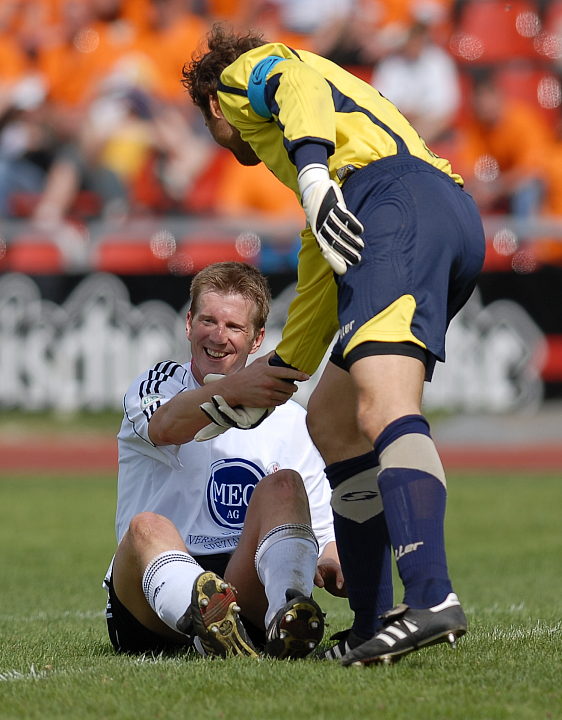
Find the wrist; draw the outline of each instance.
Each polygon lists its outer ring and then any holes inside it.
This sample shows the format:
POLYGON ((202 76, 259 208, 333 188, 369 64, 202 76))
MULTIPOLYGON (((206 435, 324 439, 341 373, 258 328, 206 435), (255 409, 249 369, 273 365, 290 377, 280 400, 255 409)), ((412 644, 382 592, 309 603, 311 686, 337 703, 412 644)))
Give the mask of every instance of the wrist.
POLYGON ((269 357, 268 364, 271 366, 288 368, 294 370, 299 369, 287 363, 275 352, 269 357))
POLYGON ((304 167, 299 173, 297 178, 299 189, 303 202, 305 202, 308 194, 317 183, 325 183, 330 181, 329 171, 327 166, 319 163, 313 163, 304 167))

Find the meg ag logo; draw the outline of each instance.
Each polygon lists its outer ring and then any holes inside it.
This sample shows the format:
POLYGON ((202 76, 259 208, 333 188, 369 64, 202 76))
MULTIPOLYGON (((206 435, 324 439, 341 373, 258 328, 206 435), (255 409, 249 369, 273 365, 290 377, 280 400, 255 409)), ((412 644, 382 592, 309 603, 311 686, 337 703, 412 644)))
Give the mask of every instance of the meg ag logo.
POLYGON ((215 522, 223 527, 231 529, 242 529, 249 501, 255 487, 265 474, 258 466, 247 460, 239 458, 217 460, 211 466, 210 475, 207 486, 207 500, 210 513, 215 522))

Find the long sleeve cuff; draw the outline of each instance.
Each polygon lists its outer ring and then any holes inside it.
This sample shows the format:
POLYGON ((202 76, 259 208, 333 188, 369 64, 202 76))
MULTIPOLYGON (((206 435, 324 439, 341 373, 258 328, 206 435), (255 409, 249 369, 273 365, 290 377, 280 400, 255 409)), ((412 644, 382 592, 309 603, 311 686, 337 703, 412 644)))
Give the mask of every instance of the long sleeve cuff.
POLYGON ((328 150, 325 145, 317 142, 304 142, 295 149, 293 156, 293 160, 298 172, 308 165, 313 164, 324 164, 327 168, 328 162, 328 150))

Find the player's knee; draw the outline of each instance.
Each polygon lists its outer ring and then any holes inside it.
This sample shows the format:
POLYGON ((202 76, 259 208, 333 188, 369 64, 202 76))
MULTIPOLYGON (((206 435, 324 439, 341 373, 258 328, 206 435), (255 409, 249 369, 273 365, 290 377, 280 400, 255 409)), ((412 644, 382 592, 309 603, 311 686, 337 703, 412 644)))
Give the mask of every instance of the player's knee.
POLYGON ((254 494, 259 491, 267 503, 278 503, 285 506, 297 502, 301 502, 306 499, 306 493, 302 478, 299 473, 291 469, 282 469, 268 476, 258 483, 254 494))
POLYGON ((148 543, 155 538, 160 536, 169 528, 170 522, 167 518, 156 513, 146 511, 135 515, 130 522, 128 532, 130 541, 136 546, 148 543))

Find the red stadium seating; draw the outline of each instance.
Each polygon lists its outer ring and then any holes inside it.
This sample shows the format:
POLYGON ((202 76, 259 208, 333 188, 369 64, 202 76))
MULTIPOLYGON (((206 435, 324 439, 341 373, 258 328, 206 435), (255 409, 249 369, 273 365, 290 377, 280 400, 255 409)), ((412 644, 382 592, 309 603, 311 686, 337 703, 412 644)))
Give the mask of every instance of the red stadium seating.
POLYGON ((499 62, 519 58, 538 58, 534 45, 534 36, 540 32, 540 22, 534 4, 523 0, 517 0, 507 3, 494 0, 472 0, 465 4, 457 27, 451 39, 451 50, 460 62, 483 63, 499 62))
POLYGON ((92 259, 93 269, 97 271, 126 275, 131 274, 149 274, 168 273, 168 258, 155 255, 150 245, 149 236, 129 237, 116 234, 104 236, 94 250, 92 259))
POLYGON ((60 248, 47 236, 30 234, 20 236, 13 242, 8 245, 2 266, 3 270, 28 274, 55 274, 63 272, 65 268, 64 258, 60 248))
MULTIPOLYGON (((79 219, 84 219, 94 217, 100 214, 102 205, 100 197, 95 193, 88 191, 82 191, 77 194, 68 213, 68 217, 79 219)), ((16 192, 11 194, 9 199, 10 211, 14 216, 23 218, 30 217, 41 197, 41 194, 29 192, 16 192)))
POLYGON ((214 238, 201 237, 197 238, 190 236, 184 240, 170 264, 171 269, 182 274, 187 274, 198 271, 212 263, 224 261, 252 262, 252 258, 243 257, 238 250, 234 239, 214 238))
POLYGON ((212 263, 220 261, 236 261, 253 262, 254 258, 245 256, 238 251, 235 237, 188 236, 176 246, 173 240, 171 246, 155 247, 151 244, 150 233, 131 236, 116 234, 104 236, 93 250, 92 257, 93 270, 121 275, 138 274, 165 274, 169 273, 185 275, 195 272, 212 263))

